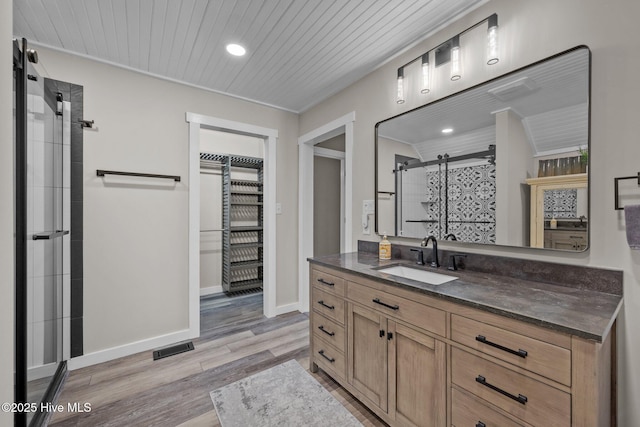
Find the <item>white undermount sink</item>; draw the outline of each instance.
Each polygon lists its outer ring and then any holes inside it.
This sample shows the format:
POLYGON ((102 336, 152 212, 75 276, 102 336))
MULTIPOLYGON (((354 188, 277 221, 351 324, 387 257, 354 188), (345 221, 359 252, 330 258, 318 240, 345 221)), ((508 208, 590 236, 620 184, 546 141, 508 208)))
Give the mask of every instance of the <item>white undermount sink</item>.
POLYGON ((420 270, 403 266, 393 266, 390 267, 377 270, 377 271, 395 276, 422 282, 431 285, 439 285, 458 279, 458 277, 446 275, 424 270, 420 270))

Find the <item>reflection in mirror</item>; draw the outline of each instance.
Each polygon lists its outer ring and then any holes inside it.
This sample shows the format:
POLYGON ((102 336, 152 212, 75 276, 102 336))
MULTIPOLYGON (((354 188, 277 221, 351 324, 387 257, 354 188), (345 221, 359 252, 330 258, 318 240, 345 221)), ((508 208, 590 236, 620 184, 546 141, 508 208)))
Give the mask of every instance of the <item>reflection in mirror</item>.
POLYGON ((490 244, 572 250, 583 250, 587 247, 588 223, 588 178, 590 53, 587 47, 578 47, 459 93, 376 124, 376 232, 395 236, 422 238, 429 235, 469 243, 490 244), (571 235, 563 241, 560 234, 565 231, 571 235))

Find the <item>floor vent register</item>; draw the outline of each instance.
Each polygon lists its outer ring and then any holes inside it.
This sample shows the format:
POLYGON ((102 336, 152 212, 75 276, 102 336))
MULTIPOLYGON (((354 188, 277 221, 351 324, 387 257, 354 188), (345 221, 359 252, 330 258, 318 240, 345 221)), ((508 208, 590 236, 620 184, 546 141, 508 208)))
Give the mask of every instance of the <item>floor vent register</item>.
POLYGON ((157 360, 175 355, 189 351, 194 350, 194 345, 191 341, 186 343, 178 344, 173 346, 153 351, 153 360, 157 360))

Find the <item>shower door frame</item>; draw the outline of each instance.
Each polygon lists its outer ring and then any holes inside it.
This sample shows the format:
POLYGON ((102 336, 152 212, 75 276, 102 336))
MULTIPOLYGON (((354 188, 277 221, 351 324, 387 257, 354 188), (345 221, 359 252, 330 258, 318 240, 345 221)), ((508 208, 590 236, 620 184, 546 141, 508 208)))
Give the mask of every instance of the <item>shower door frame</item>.
MULTIPOLYGON (((68 335, 61 348, 54 350, 60 355, 51 363, 55 370, 38 402, 29 402, 29 389, 28 385, 29 373, 29 336, 28 332, 29 310, 28 286, 29 278, 29 232, 39 232, 39 230, 29 230, 29 166, 28 162, 30 146, 35 141, 29 141, 28 86, 29 80, 36 81, 41 78, 43 89, 61 84, 69 89, 62 90, 75 105, 71 113, 70 121, 82 119, 83 90, 81 86, 40 77, 35 70, 31 74, 29 62, 37 63, 37 57, 30 56, 26 39, 14 40, 13 49, 15 113, 14 158, 15 184, 14 188, 15 238, 15 314, 14 403, 24 405, 30 411, 15 412, 14 417, 14 426, 26 426, 28 421, 30 426, 44 425, 51 414, 41 411, 41 402, 52 402, 67 375, 67 358, 82 355, 82 221, 82 126, 71 127, 71 140, 66 140, 68 144, 75 143, 76 167, 69 181, 60 176, 60 193, 64 185, 68 181, 69 189, 73 184, 80 195, 72 196, 80 199, 75 210, 75 219, 71 214, 70 225, 76 224, 76 241, 75 249, 77 261, 73 272, 76 276, 76 289, 69 288, 72 300, 76 292, 75 303, 68 308, 78 317, 69 334, 69 327, 62 327, 63 333, 68 335), (29 412, 34 415, 29 422, 29 412)), ((49 237, 62 238, 66 233, 52 232, 49 237)), ((65 322, 62 310, 58 321, 65 322)), ((58 114, 57 108, 52 108, 54 116, 58 114)), ((63 278, 56 282, 62 287, 63 278)), ((62 133, 62 121, 58 127, 62 133)), ((73 213, 66 204, 69 214, 73 213)), ((65 145, 62 138, 59 143, 65 145)), ((63 155, 58 159, 63 162, 63 155)), ((64 269, 58 272, 63 275, 64 269)), ((67 274, 70 268, 66 266, 67 274)))
MULTIPOLYGON (((27 403, 27 255, 26 229, 27 225, 27 131, 27 40, 22 38, 22 47, 14 40, 13 56, 15 79, 15 148, 14 152, 15 172, 15 274, 15 366, 14 400, 15 404, 27 403)), ((16 411, 14 415, 14 426, 26 426, 27 413, 16 411)))

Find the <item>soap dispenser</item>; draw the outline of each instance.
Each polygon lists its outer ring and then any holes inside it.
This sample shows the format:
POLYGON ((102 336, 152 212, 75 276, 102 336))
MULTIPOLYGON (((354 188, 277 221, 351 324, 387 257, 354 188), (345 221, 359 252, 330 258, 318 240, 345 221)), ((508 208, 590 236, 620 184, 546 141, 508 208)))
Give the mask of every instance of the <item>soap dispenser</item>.
POLYGON ((379 244, 379 259, 382 260, 387 260, 391 259, 391 244, 387 238, 387 234, 384 234, 382 239, 379 244))

